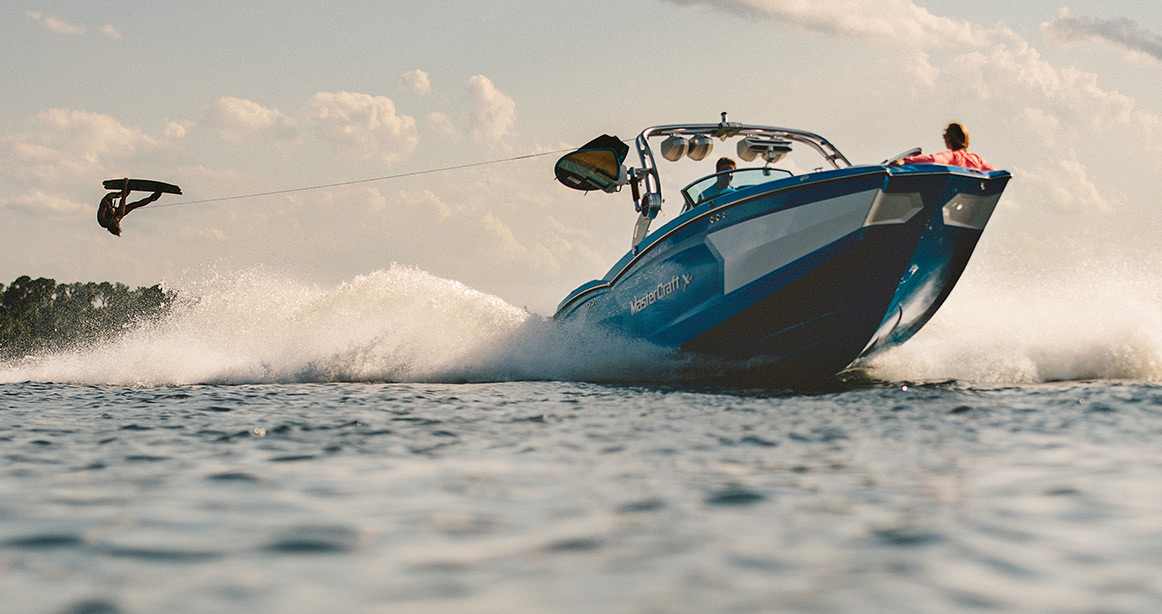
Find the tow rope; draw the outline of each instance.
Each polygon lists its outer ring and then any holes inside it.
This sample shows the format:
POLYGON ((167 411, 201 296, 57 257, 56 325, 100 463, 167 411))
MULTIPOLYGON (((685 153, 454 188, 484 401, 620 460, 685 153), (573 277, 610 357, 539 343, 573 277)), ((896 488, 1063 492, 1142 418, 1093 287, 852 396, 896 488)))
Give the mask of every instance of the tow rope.
POLYGON ((522 155, 508 158, 456 165, 440 168, 422 170, 377 177, 334 183, 247 194, 188 201, 153 204, 150 209, 227 201, 286 194, 369 183, 464 169, 565 153, 574 149, 570 148, 561 150, 522 155))

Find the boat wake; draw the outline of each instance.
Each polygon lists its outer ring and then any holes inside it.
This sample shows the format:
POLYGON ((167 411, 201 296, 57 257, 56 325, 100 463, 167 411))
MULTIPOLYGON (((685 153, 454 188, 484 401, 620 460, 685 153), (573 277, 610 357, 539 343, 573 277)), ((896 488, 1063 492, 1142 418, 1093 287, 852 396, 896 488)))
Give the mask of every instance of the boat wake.
POLYGON ((150 386, 204 384, 338 382, 454 382, 527 380, 622 381, 668 381, 667 371, 682 364, 671 351, 648 344, 560 326, 491 296, 413 268, 396 265, 329 288, 315 287, 263 270, 204 276, 165 285, 178 296, 170 313, 158 321, 143 324, 110 342, 22 359, 14 364, 0 364, 0 382, 38 381, 100 385, 150 386))
MULTIPOLYGON (((129 331, 112 341, 0 364, 0 384, 27 381, 124 386, 331 382, 483 382, 543 380, 689 385, 720 382, 718 367, 664 348, 598 331, 564 326, 452 281, 412 268, 395 265, 332 287, 316 287, 262 270, 207 275, 166 285, 179 296, 168 316, 129 331)), ((941 312, 914 339, 866 364, 873 378, 890 381, 959 381, 1012 384, 1065 380, 1118 379, 1162 381, 1162 306, 1158 289, 1105 270, 1089 279, 1082 275, 1032 287, 1006 286, 979 268, 971 270, 941 312)))
POLYGON ((1091 262, 1085 265, 1071 263, 1014 276, 1012 263, 970 268, 942 310, 911 340, 876 357, 870 365, 873 376, 891 381, 920 381, 955 380, 984 383, 1009 384, 1091 380, 1132 380, 1162 382, 1162 281, 1153 270, 1136 270, 1134 265, 1091 262))

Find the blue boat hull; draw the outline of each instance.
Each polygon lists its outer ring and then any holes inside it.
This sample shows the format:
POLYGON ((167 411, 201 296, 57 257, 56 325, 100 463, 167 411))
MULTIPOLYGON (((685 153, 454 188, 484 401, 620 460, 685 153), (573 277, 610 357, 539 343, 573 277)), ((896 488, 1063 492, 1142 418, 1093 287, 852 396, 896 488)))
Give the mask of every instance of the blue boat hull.
POLYGON ((602 278, 578 288, 559 305, 557 320, 600 325, 659 345, 713 357, 762 383, 794 385, 822 381, 845 369, 855 360, 904 341, 922 327, 943 302, 963 270, 1010 175, 1005 172, 982 173, 939 166, 926 165, 895 168, 879 166, 851 168, 792 177, 741 190, 692 209, 650 235, 602 278))

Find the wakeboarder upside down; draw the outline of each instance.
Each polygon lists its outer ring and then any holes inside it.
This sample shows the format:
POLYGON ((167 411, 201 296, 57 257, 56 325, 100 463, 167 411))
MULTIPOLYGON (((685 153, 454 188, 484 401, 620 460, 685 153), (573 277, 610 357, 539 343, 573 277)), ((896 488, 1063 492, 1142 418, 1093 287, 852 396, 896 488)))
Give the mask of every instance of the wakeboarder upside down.
POLYGON ((120 222, 123 217, 132 211, 158 200, 162 196, 163 191, 155 191, 152 195, 141 200, 126 204, 127 198, 130 192, 129 179, 125 178, 120 192, 116 191, 106 194, 101 201, 97 213, 97 220, 100 226, 104 227, 113 235, 120 236, 121 232, 120 222), (115 205, 115 201, 120 197, 120 205, 115 205))

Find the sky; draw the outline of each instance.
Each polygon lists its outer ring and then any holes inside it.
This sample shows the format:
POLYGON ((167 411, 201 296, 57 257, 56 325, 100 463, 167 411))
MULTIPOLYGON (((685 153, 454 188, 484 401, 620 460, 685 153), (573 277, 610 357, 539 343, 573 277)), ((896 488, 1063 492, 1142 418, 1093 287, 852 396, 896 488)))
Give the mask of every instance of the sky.
MULTIPOLYGON (((652 124, 717 122, 725 110, 732 121, 806 129, 825 136, 855 163, 874 163, 914 146, 938 152, 943 125, 955 119, 970 128, 972 150, 1015 175, 980 245, 974 265, 1020 280, 1113 267, 1157 278, 1162 220, 1162 4, 1153 0, 1045 1, 830 0, 352 1, 339 3, 126 1, 11 1, 0 10, 0 46, 9 60, 0 67, 0 284, 24 275, 67 281, 116 281, 135 287, 209 275, 262 271, 330 287, 400 264, 457 282, 545 315, 574 287, 603 274, 628 248, 636 215, 628 194, 580 194, 553 182, 555 153, 606 133, 629 139, 652 124), (126 217, 120 239, 94 221, 102 180, 127 176, 174 182, 184 189, 126 217)), ((661 224, 678 212, 677 184, 669 183, 661 224)), ((677 181, 697 171, 679 166, 665 177, 677 181)))

